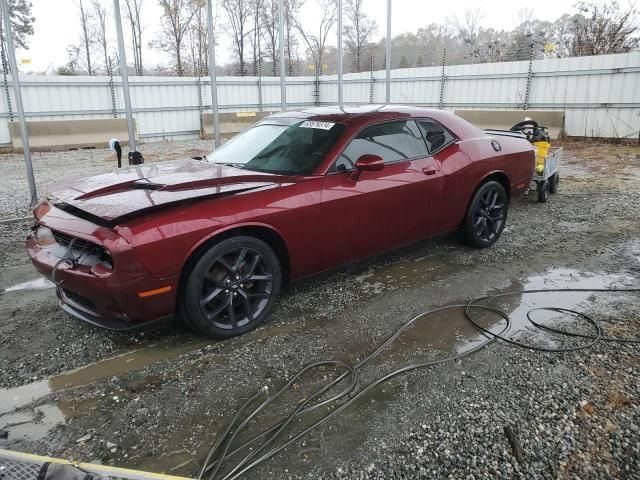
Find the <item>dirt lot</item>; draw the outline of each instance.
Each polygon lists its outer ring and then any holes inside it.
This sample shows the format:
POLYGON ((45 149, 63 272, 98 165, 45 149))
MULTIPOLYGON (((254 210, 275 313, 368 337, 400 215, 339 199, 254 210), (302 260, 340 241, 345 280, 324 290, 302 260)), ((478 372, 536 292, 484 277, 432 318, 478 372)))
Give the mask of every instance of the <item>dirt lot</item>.
MULTIPOLYGON (((439 238, 334 273, 293 285, 281 298, 272 318, 256 332, 225 342, 205 341, 177 326, 142 333, 114 334, 84 325, 59 311, 53 290, 41 282, 16 285, 38 279, 25 254, 22 241, 29 223, 0 224, 0 288, 8 289, 0 295, 0 434, 2 448, 188 476, 195 475, 209 448, 239 406, 263 385, 276 387, 303 365, 314 360, 333 358, 351 362, 361 358, 413 315, 439 305, 462 302, 491 292, 529 288, 640 287, 640 147, 568 143, 559 194, 540 205, 533 194, 511 208, 506 232, 495 246, 482 252, 461 246, 454 236, 439 238)), ((601 343, 588 350, 564 354, 539 353, 497 343, 463 360, 401 376, 376 389, 332 421, 249 474, 246 478, 478 478, 640 479, 640 346, 628 344, 601 343), (519 464, 503 431, 506 425, 514 430, 525 452, 519 464)), ((527 330, 525 312, 532 306, 574 307, 597 318, 607 336, 640 337, 639 294, 558 293, 512 296, 497 304, 513 313, 515 333, 537 344, 558 345, 562 341, 527 330)), ((439 358, 469 347, 479 338, 457 311, 420 323, 403 335, 391 348, 364 369, 362 384, 398 367, 428 358, 439 358)), ((36 155, 36 176, 53 180, 81 168, 91 173, 107 169, 114 161, 106 150, 36 155)), ((2 190, 2 216, 25 215, 23 168, 17 155, 0 158, 7 188, 2 190)), ((153 161, 206 149, 201 142, 177 142, 142 148, 153 161)), ((277 417, 280 405, 249 425, 254 432, 277 417)))

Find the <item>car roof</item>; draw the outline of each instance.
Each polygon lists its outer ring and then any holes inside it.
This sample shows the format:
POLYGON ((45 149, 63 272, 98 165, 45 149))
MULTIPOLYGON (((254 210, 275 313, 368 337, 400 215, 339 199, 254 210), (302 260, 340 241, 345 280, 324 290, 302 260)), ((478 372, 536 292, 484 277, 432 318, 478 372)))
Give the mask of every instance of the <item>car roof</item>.
POLYGON ((357 128, 372 123, 388 120, 407 118, 433 118, 455 132, 460 138, 480 134, 479 130, 459 117, 447 111, 416 106, 385 104, 366 104, 368 105, 346 106, 342 108, 336 106, 316 107, 305 109, 274 113, 267 118, 297 118, 318 121, 327 121, 337 123, 342 123, 352 128, 357 128))
POLYGON ((342 123, 349 123, 356 122, 368 123, 373 120, 403 117, 423 117, 427 116, 432 117, 438 116, 443 111, 419 107, 399 105, 375 104, 368 104, 366 105, 346 106, 342 108, 336 106, 316 107, 298 110, 279 112, 272 115, 269 117, 282 118, 297 118, 321 121, 330 121, 342 123))

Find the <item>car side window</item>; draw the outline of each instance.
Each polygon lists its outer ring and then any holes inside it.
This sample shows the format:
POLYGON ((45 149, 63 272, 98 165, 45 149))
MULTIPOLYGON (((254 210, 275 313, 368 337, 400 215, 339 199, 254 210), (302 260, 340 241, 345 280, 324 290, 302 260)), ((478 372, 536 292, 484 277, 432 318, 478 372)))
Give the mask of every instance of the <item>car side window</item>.
POLYGON ((454 141, 455 137, 445 128, 440 124, 431 120, 418 120, 418 123, 426 141, 429 152, 431 155, 454 141))
POLYGON ((362 130, 348 145, 335 163, 332 171, 344 171, 353 169, 356 162, 361 155, 372 154, 380 156, 386 163, 428 156, 426 146, 416 122, 412 120, 402 120, 383 123, 370 126, 362 130))

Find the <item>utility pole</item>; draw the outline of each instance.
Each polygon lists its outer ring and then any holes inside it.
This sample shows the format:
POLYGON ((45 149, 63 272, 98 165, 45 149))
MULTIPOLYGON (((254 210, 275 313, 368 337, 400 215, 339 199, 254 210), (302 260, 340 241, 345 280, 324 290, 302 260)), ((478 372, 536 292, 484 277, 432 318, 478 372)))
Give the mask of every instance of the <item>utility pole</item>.
POLYGON ((15 50, 13 38, 13 33, 8 4, 8 0, 2 0, 1 6, 6 35, 7 47, 7 54, 9 62, 17 112, 19 120, 21 138, 23 149, 27 178, 29 186, 32 208, 37 202, 37 194, 33 169, 27 128, 22 99, 20 82, 15 55, 15 50))
POLYGON ((120 4, 119 0, 114 0, 114 17, 115 21, 120 64, 120 72, 122 80, 124 98, 127 121, 130 151, 136 151, 135 130, 132 114, 128 76, 126 57, 125 50, 122 27, 121 18, 120 4))

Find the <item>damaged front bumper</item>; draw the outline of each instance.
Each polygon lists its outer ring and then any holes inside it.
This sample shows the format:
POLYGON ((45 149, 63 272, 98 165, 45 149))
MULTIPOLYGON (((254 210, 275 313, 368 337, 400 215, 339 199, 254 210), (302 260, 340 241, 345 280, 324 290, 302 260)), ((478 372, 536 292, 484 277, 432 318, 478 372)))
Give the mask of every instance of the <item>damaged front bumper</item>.
POLYGON ((27 250, 36 269, 55 284, 60 305, 62 309, 76 318, 97 326, 113 330, 128 330, 138 328, 170 318, 174 311, 177 286, 177 277, 161 279, 155 278, 137 261, 134 249, 124 238, 114 231, 69 214, 45 202, 34 209, 36 220, 26 242, 27 250), (162 295, 147 296, 143 293, 157 290, 163 291, 162 295))

